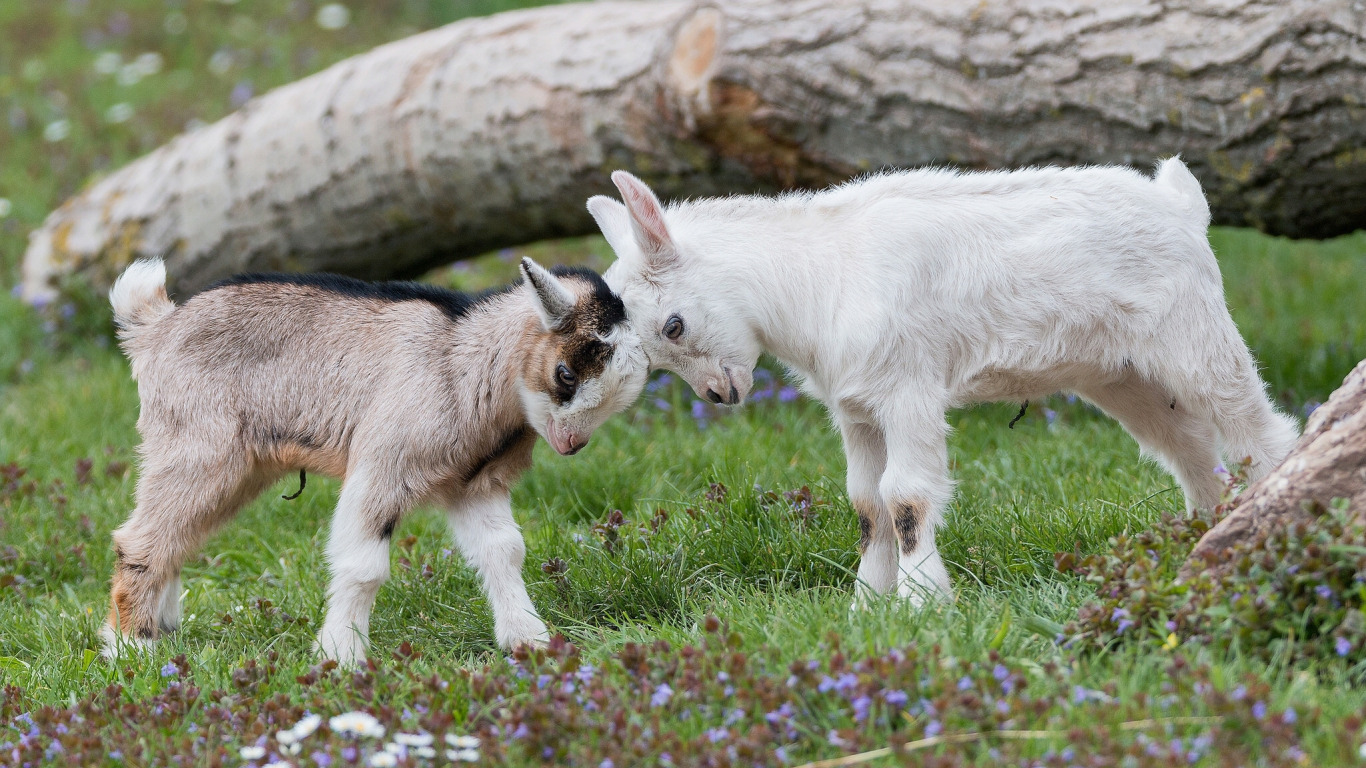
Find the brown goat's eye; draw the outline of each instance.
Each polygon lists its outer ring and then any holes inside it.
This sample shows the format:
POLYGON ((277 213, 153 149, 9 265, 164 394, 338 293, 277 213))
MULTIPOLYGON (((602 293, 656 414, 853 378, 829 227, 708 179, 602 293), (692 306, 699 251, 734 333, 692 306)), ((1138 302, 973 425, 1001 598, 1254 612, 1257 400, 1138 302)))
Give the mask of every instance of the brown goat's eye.
POLYGON ((572 389, 577 385, 577 376, 569 369, 565 363, 559 363, 557 367, 556 376, 558 382, 563 386, 572 389))
POLYGON ((670 317, 665 324, 662 330, 663 334, 670 340, 676 340, 683 334, 684 328, 683 320, 680 316, 675 314, 670 317))

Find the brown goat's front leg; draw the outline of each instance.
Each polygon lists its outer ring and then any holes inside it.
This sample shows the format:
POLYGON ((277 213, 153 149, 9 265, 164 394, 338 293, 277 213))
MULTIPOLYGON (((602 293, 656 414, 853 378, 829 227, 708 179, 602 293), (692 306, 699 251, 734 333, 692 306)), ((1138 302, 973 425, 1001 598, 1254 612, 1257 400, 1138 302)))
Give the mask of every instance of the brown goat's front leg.
POLYGON ((400 517, 413 503, 414 493, 404 483, 370 468, 361 468, 348 473, 332 523, 327 552, 331 573, 326 617, 318 638, 318 649, 326 656, 348 666, 366 659, 370 616, 377 593, 390 575, 389 557, 390 539, 400 517))
POLYGON ((449 524, 456 544, 466 561, 479 573, 494 616, 495 635, 500 648, 511 649, 523 644, 544 645, 548 640, 548 631, 530 599, 522 575, 525 552, 524 540, 512 515, 510 494, 504 493, 466 500, 452 507, 448 513, 449 524))

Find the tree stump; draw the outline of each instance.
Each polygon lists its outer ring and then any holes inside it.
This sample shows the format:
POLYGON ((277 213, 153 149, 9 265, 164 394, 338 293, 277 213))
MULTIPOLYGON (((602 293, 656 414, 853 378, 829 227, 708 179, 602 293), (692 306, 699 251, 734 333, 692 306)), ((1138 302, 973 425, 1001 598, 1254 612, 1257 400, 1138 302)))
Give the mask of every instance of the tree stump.
POLYGON ((1366 361, 1361 361, 1346 378, 1342 386, 1310 416, 1305 432, 1293 451, 1279 467, 1243 492, 1235 502, 1233 511, 1204 535, 1190 555, 1182 572, 1183 579, 1204 571, 1216 577, 1231 567, 1230 556, 1240 543, 1253 541, 1270 530, 1287 528, 1298 522, 1312 522, 1315 516, 1308 507, 1312 505, 1329 506, 1335 499, 1348 499, 1354 516, 1366 518, 1366 361))

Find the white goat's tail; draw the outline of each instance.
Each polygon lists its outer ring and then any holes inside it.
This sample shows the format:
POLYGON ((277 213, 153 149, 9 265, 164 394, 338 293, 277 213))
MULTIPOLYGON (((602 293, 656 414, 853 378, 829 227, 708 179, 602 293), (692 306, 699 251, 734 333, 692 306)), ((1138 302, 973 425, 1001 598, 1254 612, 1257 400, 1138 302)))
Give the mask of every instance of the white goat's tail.
POLYGON ((1182 210, 1188 213, 1191 218, 1199 221, 1202 226, 1207 228, 1210 222, 1210 210, 1199 182, 1177 155, 1167 159, 1159 163, 1154 181, 1158 185, 1164 187, 1176 197, 1182 210))
POLYGON ((120 337, 126 345, 133 340, 144 330, 171 313, 176 307, 170 300, 165 289, 166 273, 163 261, 159 258, 138 260, 127 268, 110 289, 109 296, 120 337))

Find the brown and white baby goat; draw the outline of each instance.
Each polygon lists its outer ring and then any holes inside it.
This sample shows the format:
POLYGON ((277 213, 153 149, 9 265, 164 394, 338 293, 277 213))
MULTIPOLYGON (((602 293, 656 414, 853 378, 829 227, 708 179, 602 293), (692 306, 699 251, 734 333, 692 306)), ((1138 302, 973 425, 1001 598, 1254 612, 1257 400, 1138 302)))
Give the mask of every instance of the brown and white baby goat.
POLYGON ((364 659, 372 603, 389 574, 389 540, 402 514, 422 503, 443 505, 458 548, 481 576, 493 612, 497 642, 505 648, 546 641, 548 632, 529 599, 521 574, 525 547, 511 511, 509 486, 528 467, 538 432, 562 455, 577 452, 605 419, 634 402, 644 383, 648 364, 618 297, 592 271, 558 268, 552 273, 524 258, 523 281, 503 291, 473 297, 416 283, 370 283, 332 275, 245 275, 221 282, 177 307, 168 299, 161 261, 137 261, 115 283, 110 298, 140 396, 141 465, 135 511, 113 537, 117 560, 105 637, 107 654, 116 654, 119 642, 148 642, 180 625, 180 567, 220 525, 280 477, 300 469, 344 478, 326 551, 332 574, 327 613, 318 641, 321 652, 344 663, 364 659))

